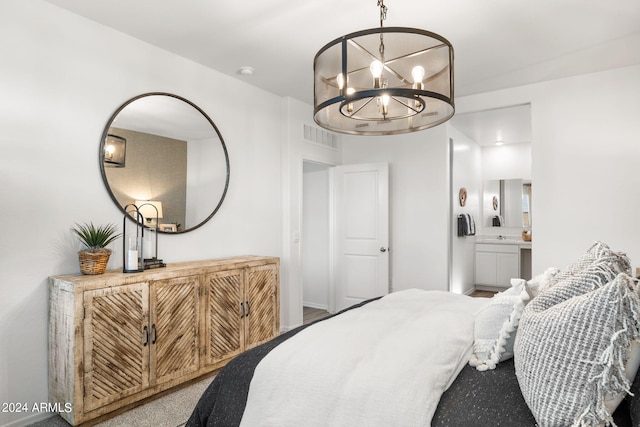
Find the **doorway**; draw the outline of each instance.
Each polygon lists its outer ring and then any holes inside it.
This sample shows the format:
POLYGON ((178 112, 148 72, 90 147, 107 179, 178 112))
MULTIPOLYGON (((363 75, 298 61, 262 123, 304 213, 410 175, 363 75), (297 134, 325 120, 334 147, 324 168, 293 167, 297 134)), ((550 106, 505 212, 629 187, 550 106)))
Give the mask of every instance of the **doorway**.
MULTIPOLYGON (((450 256, 450 291, 469 294, 475 289, 475 242, 477 238, 490 239, 499 237, 520 241, 523 230, 531 230, 531 162, 532 136, 531 103, 458 114, 450 122, 449 133, 454 136, 450 141, 450 186, 452 219, 459 214, 470 214, 474 217, 476 236, 458 237, 454 221, 450 236, 452 242, 450 256), (507 206, 505 194, 499 190, 506 181, 519 182, 512 205, 516 207, 512 216, 502 208, 507 206), (466 205, 457 202, 457 193, 463 186, 468 195, 466 205), (523 183, 527 183, 529 194, 524 204, 523 183), (497 214, 500 221, 492 221, 497 214), (496 213, 496 202, 501 209, 496 213)), ((525 277, 530 269, 530 249, 519 255, 518 263, 521 277, 525 277)))
POLYGON ((377 163, 331 166, 303 160, 301 255, 303 318, 308 309, 322 310, 331 313, 374 297, 387 294, 389 290, 389 168, 387 163, 377 163))
POLYGON ((330 172, 331 166, 304 160, 303 165, 302 226, 301 253, 302 265, 303 309, 303 319, 304 323, 329 314, 331 267, 330 262, 331 246, 330 217, 330 172))

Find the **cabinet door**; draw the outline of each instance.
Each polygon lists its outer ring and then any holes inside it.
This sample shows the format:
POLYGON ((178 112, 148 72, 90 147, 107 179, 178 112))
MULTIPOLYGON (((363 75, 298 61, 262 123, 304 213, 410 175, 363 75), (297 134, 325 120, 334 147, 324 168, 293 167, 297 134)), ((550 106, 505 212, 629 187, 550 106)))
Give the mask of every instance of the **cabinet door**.
POLYGON ((205 352, 205 365, 212 365, 231 358, 237 355, 243 350, 242 345, 244 338, 244 332, 241 326, 244 313, 244 305, 242 295, 242 285, 244 278, 244 270, 228 270, 204 275, 205 291, 205 313, 204 320, 205 330, 203 347, 205 352))
POLYGON ((151 318, 150 335, 150 380, 152 385, 159 384, 199 370, 199 283, 198 276, 187 276, 178 278, 156 281, 151 284, 150 291, 150 314, 151 318))
POLYGON ((245 345, 247 349, 258 345, 271 339, 279 333, 279 313, 278 264, 269 264, 262 266, 248 269, 247 274, 247 283, 245 293, 247 308, 245 317, 246 329, 246 334, 245 345))
POLYGON ((517 253, 497 253, 497 280, 496 285, 500 287, 511 287, 511 278, 517 278, 520 276, 519 267, 519 257, 517 253))
POLYGON ((149 385, 148 304, 148 282, 90 291, 86 291, 83 296, 84 302, 84 389, 83 412, 87 412, 145 389, 149 385))
POLYGON ((496 286, 497 280, 497 275, 496 266, 497 260, 496 253, 492 252, 476 252, 476 270, 475 268, 476 276, 475 281, 477 285, 496 286))

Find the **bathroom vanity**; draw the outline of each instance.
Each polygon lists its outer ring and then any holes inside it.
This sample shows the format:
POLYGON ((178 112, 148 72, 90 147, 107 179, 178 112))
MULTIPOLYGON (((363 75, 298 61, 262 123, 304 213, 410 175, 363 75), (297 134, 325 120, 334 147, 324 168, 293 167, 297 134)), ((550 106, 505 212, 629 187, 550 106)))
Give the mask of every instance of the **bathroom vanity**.
POLYGON ((511 278, 531 279, 531 243, 519 239, 501 238, 494 237, 478 239, 475 246, 475 288, 481 290, 493 290, 500 291, 511 286, 511 278))

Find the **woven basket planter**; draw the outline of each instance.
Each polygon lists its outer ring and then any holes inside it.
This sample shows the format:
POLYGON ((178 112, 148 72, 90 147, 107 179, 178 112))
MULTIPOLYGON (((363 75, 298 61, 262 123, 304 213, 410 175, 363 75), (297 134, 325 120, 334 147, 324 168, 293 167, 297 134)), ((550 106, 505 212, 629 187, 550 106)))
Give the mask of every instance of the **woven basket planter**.
POLYGON ((106 249, 103 251, 97 252, 79 251, 78 254, 81 274, 92 275, 103 274, 105 271, 111 254, 111 250, 106 249))

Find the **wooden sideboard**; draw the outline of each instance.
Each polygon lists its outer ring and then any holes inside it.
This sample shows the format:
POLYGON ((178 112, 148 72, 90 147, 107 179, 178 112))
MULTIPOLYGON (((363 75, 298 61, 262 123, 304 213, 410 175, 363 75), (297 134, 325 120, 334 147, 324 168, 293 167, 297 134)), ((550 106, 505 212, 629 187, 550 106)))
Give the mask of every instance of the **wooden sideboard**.
POLYGON ((219 369, 237 354, 271 339, 279 333, 279 259, 273 257, 243 256, 224 259, 168 264, 166 268, 148 270, 138 273, 125 274, 118 270, 99 275, 54 276, 50 278, 49 297, 49 400, 62 410, 59 414, 73 426, 92 420, 219 369))

